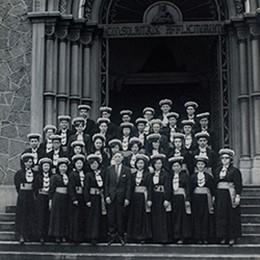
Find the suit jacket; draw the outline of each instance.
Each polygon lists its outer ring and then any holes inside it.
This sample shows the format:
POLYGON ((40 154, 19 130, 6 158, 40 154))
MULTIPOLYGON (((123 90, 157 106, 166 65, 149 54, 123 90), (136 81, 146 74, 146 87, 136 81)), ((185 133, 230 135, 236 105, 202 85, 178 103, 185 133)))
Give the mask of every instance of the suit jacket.
POLYGON ((123 165, 122 166, 121 171, 118 182, 117 179, 117 175, 115 169, 115 165, 114 165, 107 168, 105 182, 105 198, 109 197, 112 203, 115 199, 116 199, 118 203, 123 204, 125 199, 129 200, 130 202, 131 196, 131 173, 130 168, 123 165))
POLYGON ((92 137, 97 131, 97 127, 95 122, 91 119, 87 119, 86 126, 84 130, 84 134, 88 134, 92 137))
MULTIPOLYGON (((66 137, 67 143, 63 146, 67 146, 70 136, 73 134, 73 131, 69 129, 67 129, 66 132, 66 137)), ((61 135, 62 131, 61 128, 59 131, 58 129, 57 135, 61 135)))
MULTIPOLYGON (((59 151, 59 158, 66 157, 68 157, 67 153, 65 152, 60 148, 59 151)), ((52 160, 53 160, 54 152, 54 150, 52 150, 52 151, 46 154, 46 156, 52 160)))

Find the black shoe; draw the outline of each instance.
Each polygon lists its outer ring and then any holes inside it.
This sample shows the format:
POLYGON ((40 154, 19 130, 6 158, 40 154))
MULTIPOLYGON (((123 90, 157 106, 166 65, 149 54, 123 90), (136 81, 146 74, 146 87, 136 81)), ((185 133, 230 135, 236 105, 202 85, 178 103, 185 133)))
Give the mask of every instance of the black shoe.
POLYGON ((23 237, 20 237, 20 244, 23 245, 25 241, 23 237))
POLYGON ((58 236, 55 240, 56 243, 60 244, 61 242, 61 240, 58 236))
POLYGON ((235 244, 235 240, 234 239, 230 239, 229 242, 229 246, 233 246, 235 244))
POLYGON ((226 244, 226 240, 224 239, 222 239, 220 243, 222 245, 226 244))
POLYGON ((123 247, 125 244, 125 242, 123 238, 124 237, 118 236, 119 241, 123 247))

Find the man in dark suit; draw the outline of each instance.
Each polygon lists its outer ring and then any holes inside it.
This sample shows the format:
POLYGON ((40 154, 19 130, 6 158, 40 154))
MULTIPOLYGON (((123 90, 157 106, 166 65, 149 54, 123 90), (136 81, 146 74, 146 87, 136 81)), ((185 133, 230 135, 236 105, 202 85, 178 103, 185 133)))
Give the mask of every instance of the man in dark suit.
POLYGON ((72 150, 71 143, 77 140, 77 141, 81 141, 84 142, 85 146, 84 151, 86 156, 90 153, 92 142, 91 144, 91 139, 90 135, 85 133, 84 131, 85 127, 85 121, 83 117, 77 117, 72 120, 72 124, 74 127, 76 131, 75 134, 74 134, 69 137, 68 144, 68 152, 69 156, 72 156, 73 152, 72 150))
POLYGON ((79 116, 84 118, 85 120, 85 127, 84 132, 85 134, 89 134, 92 137, 97 131, 97 127, 95 123, 92 119, 89 118, 89 113, 91 109, 92 108, 88 105, 83 105, 83 104, 78 106, 79 114, 79 116))
POLYGON ((61 136, 61 146, 64 152, 67 152, 67 147, 69 139, 69 138, 73 133, 71 129, 69 129, 69 125, 71 118, 70 116, 66 115, 62 115, 58 117, 60 128, 57 133, 57 134, 61 136))
POLYGON ((171 109, 172 103, 172 101, 168 99, 164 99, 159 102, 159 105, 162 112, 162 114, 158 117, 162 122, 163 127, 166 127, 168 123, 168 119, 167 116, 171 109))
POLYGON ((34 164, 33 170, 36 172, 40 171, 39 170, 39 166, 38 163, 41 158, 45 157, 45 151, 39 147, 41 136, 40 134, 36 133, 31 133, 27 135, 27 137, 29 141, 29 145, 30 147, 26 149, 25 150, 22 154, 29 153, 33 154, 34 156, 34 160, 33 158, 34 164))
POLYGON ((207 167, 208 169, 208 173, 212 175, 215 171, 217 167, 218 158, 216 158, 216 155, 213 150, 208 147, 208 142, 210 138, 210 136, 208 132, 199 132, 195 134, 195 139, 196 137, 198 145, 197 149, 194 150, 193 154, 194 156, 198 155, 201 156, 208 157, 207 167))
POLYGON ((210 128, 209 123, 210 114, 209 112, 206 112, 198 114, 196 116, 198 123, 197 127, 195 129, 195 133, 202 132, 207 132, 210 136, 208 142, 209 147, 214 150, 215 150, 216 146, 215 145, 215 135, 214 131, 210 128))
POLYGON ((51 138, 53 146, 53 150, 45 155, 53 161, 53 173, 55 173, 57 164, 59 158, 66 157, 67 157, 67 153, 62 150, 61 145, 61 136, 59 135, 53 135, 49 138, 51 138))
POLYGON ((126 207, 130 204, 131 190, 131 173, 130 169, 122 164, 123 159, 123 155, 121 152, 117 152, 114 156, 115 165, 111 166, 107 168, 105 183, 105 197, 107 205, 108 221, 108 228, 110 235, 109 245, 114 242, 117 236, 121 244, 124 245, 125 243, 124 238, 126 218, 125 217, 126 207))

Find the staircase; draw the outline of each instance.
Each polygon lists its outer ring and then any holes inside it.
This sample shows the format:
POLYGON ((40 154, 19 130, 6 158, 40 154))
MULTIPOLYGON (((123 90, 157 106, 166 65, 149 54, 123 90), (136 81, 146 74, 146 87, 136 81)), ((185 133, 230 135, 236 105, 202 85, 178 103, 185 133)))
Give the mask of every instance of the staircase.
POLYGON ((0 260, 35 260, 33 259, 42 260, 67 259, 116 260, 122 259, 125 260, 131 260, 184 259, 226 259, 234 259, 238 260, 247 259, 260 259, 260 186, 252 185, 248 185, 244 187, 241 201, 242 229, 243 236, 234 247, 215 245, 159 245, 146 245, 128 244, 124 247, 118 244, 108 246, 105 244, 99 244, 95 247, 88 244, 72 245, 74 244, 63 244, 57 245, 53 243, 46 243, 44 246, 39 243, 28 243, 24 245, 20 245, 16 240, 14 230, 15 207, 6 207, 6 213, 0 213, 0 260))

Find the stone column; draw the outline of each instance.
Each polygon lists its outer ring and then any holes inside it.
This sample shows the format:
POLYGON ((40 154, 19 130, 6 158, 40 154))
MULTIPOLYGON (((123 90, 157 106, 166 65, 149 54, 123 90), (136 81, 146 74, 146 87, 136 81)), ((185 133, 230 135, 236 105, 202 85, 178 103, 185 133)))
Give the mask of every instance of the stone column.
POLYGON ((79 68, 79 66, 82 66, 82 61, 79 60, 83 58, 78 55, 81 53, 80 48, 80 35, 81 29, 84 23, 84 19, 76 19, 71 27, 67 38, 71 43, 71 67, 70 74, 71 72, 70 91, 70 114, 72 118, 77 116, 78 114, 78 106, 80 102, 81 98, 81 89, 82 83, 81 85, 82 79, 82 68, 79 68))
POLYGON ((251 67, 252 65, 252 83, 253 83, 251 96, 253 104, 252 109, 253 115, 253 140, 254 148, 252 174, 252 180, 254 184, 260 184, 260 72, 260 33, 260 27, 258 23, 256 23, 255 19, 249 20, 249 25, 251 37, 252 62, 251 67))
POLYGON ((38 22, 34 21, 32 27, 32 78, 31 101, 31 132, 35 132, 42 133, 43 125, 43 116, 44 112, 43 105, 44 83, 44 79, 45 49, 45 24, 42 22, 38 22))
POLYGON ((58 64, 57 62, 58 70, 57 92, 57 115, 62 115, 66 114, 67 110, 68 92, 67 87, 66 89, 67 83, 67 75, 69 72, 67 69, 67 50, 68 42, 67 38, 68 34, 68 29, 72 19, 73 18, 69 15, 63 15, 62 21, 58 25, 56 30, 55 35, 58 39, 58 64))
POLYGON ((55 26, 53 25, 46 26, 45 30, 46 36, 46 54, 45 75, 45 81, 44 102, 44 117, 45 115, 44 125, 49 124, 53 124, 53 111, 54 107, 53 106, 55 94, 53 81, 54 75, 53 76, 54 70, 54 36, 53 38, 55 26))
POLYGON ((247 28, 243 25, 243 21, 235 24, 237 32, 238 41, 239 57, 239 79, 240 83, 239 90, 240 88, 239 94, 239 98, 238 96, 240 107, 240 130, 241 148, 240 155, 241 153, 240 160, 240 168, 243 173, 243 179, 244 183, 251 183, 251 169, 250 146, 250 138, 249 123, 250 125, 249 117, 250 119, 249 110, 249 91, 247 73, 248 62, 247 61, 247 28))
POLYGON ((78 78, 79 77, 78 73, 78 69, 79 51, 79 44, 78 42, 74 42, 72 43, 71 52, 71 75, 70 94, 70 113, 72 118, 76 117, 78 113, 78 107, 80 99, 79 91, 79 87, 78 78))
POLYGON ((82 103, 88 103, 90 98, 90 87, 91 89, 90 83, 90 79, 91 71, 90 73, 91 67, 91 49, 92 37, 90 33, 86 30, 81 33, 81 39, 80 39, 83 45, 83 80, 82 99, 82 103))
POLYGON ((58 82, 57 101, 58 115, 62 115, 66 114, 66 104, 68 96, 67 92, 66 91, 66 72, 67 74, 66 67, 66 57, 67 51, 66 53, 67 47, 67 40, 65 39, 60 39, 59 44, 59 48, 58 75, 58 82))

